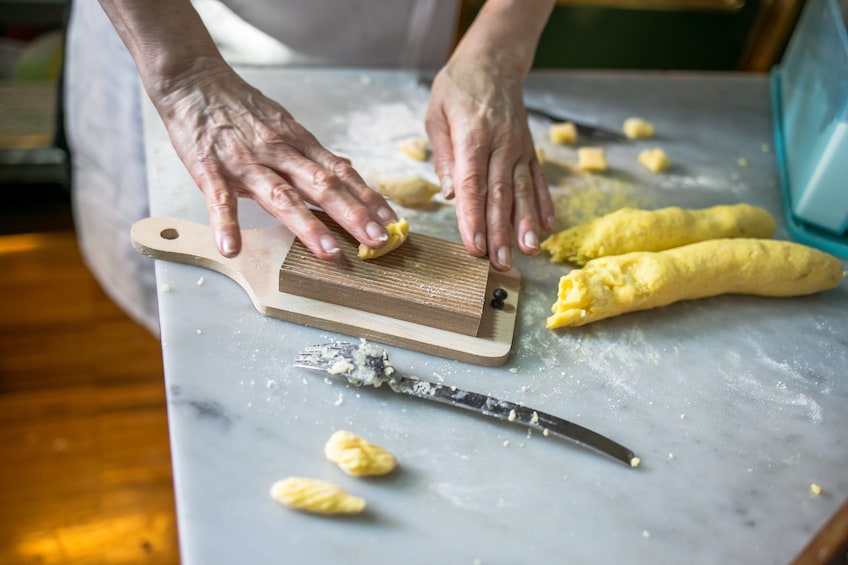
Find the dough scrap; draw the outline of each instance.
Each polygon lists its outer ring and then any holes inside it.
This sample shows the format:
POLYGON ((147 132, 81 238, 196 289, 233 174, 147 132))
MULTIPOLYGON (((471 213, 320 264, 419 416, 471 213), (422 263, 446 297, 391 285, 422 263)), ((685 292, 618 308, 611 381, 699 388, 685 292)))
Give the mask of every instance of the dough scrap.
POLYGON ((358 257, 364 260, 373 259, 386 254, 396 249, 405 242, 408 237, 409 225, 407 219, 401 219, 396 222, 389 224, 386 228, 388 235, 388 240, 384 246, 374 249, 368 247, 360 243, 358 250, 358 257))
POLYGON ((599 147, 582 147, 578 149, 578 169, 590 172, 601 172, 607 170, 608 167, 604 148, 599 147))
POLYGON ((577 140, 577 132, 576 125, 571 122, 563 122, 561 123, 554 123, 549 128, 549 136, 551 141, 556 144, 574 144, 577 140))
POLYGON ((372 443, 358 435, 346 430, 338 430, 331 435, 324 448, 326 458, 338 465, 346 473, 355 477, 385 475, 393 470, 396 466, 396 460, 393 454, 381 447, 372 443))
POLYGON ((625 208, 551 235, 541 243, 541 248, 551 253, 551 262, 570 262, 581 265, 592 259, 636 251, 659 251, 704 240, 741 237, 752 238, 771 238, 776 230, 776 221, 765 209, 744 204, 722 205, 699 210, 689 210, 676 207, 670 207, 651 211, 625 208))
POLYGON ((679 301, 728 294, 743 294, 777 297, 805 295, 829 289, 839 285, 843 278, 842 262, 833 256, 806 246, 786 241, 751 239, 716 239, 657 252, 637 252, 595 259, 560 279, 557 299, 546 322, 546 328, 574 327, 625 313, 664 306, 679 301))
POLYGON ((411 207, 424 206, 430 203, 434 195, 441 191, 439 186, 420 177, 412 176, 396 175, 398 176, 386 176, 381 178, 378 183, 378 191, 391 200, 401 205, 411 207))
POLYGON ((623 131, 626 136, 631 139, 644 138, 649 138, 654 136, 655 132, 655 126, 650 122, 638 117, 632 117, 625 120, 623 124, 623 131))
POLYGON ((305 511, 322 514, 354 514, 362 512, 366 506, 366 501, 362 498, 350 495, 342 488, 332 483, 315 479, 296 477, 290 477, 273 483, 270 492, 273 499, 289 507, 305 511))
POLYGON ((400 142, 399 147, 400 151, 411 158, 420 161, 427 161, 429 154, 429 144, 425 139, 419 138, 411 138, 400 142))
POLYGON ((639 153, 638 157, 638 161, 647 168, 653 172, 656 173, 669 169, 671 165, 671 163, 666 153, 660 148, 652 148, 650 149, 646 149, 639 153))

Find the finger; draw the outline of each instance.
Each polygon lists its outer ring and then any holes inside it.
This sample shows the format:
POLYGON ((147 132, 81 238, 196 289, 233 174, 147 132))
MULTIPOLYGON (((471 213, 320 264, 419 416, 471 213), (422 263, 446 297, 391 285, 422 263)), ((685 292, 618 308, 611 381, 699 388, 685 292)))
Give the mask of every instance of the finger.
POLYGON ((459 231, 466 248, 473 256, 487 256, 486 204, 488 185, 488 152, 489 144, 485 136, 480 132, 470 131, 460 139, 456 138, 463 134, 452 129, 452 139, 455 150, 455 164, 452 175, 456 192, 456 209, 459 231))
POLYGON ((237 207, 238 198, 228 184, 218 169, 217 164, 201 165, 200 171, 192 171, 196 183, 204 194, 211 226, 219 252, 224 256, 230 258, 237 256, 241 249, 241 235, 238 222, 237 207))
POLYGON ((352 194, 367 208, 371 215, 370 219, 385 224, 397 221, 397 215, 381 194, 369 186, 355 169, 350 160, 337 156, 319 145, 317 149, 311 150, 314 155, 313 160, 334 175, 344 186, 352 194))
POLYGON ((488 229, 488 238, 490 262, 498 270, 508 270, 512 264, 511 235, 511 224, 513 205, 514 162, 510 159, 508 146, 501 146, 492 154, 489 164, 489 172, 486 208, 486 221, 488 229))
POLYGON ((533 185, 536 192, 535 197, 537 208, 537 216, 540 220, 543 229, 550 232, 555 230, 555 208, 548 184, 542 170, 542 167, 534 156, 530 163, 530 170, 533 180, 533 185))
POLYGON ((519 162, 514 168, 514 213, 513 224, 515 228, 517 245, 522 252, 529 255, 536 255, 539 251, 539 222, 537 214, 535 181, 532 175, 530 162, 519 162))
POLYGON ((253 170, 248 179, 253 189, 252 196, 260 206, 284 225, 317 257, 323 260, 337 260, 341 255, 341 250, 337 241, 327 226, 314 215, 296 189, 276 173, 276 171, 262 167, 253 170))
POLYGON ((425 126, 429 139, 433 155, 434 170, 440 181, 442 196, 447 199, 453 199, 455 195, 452 173, 454 168, 453 149, 448 122, 442 110, 434 108, 429 110, 425 119, 425 126))
MULTIPOLYGON (((329 170, 312 160, 295 152, 291 152, 283 160, 286 166, 279 170, 287 184, 293 188, 299 196, 298 200, 304 200, 322 209, 344 229, 360 242, 370 247, 377 248, 383 245, 389 238, 384 226, 392 221, 397 220, 395 214, 380 195, 365 185, 346 160, 336 157, 332 165, 334 170, 329 170), (352 188, 341 179, 339 174, 350 183, 355 185, 357 181, 350 175, 355 175, 362 186, 352 188)), ((289 195, 279 202, 284 206, 289 206, 294 196, 289 195)), ((278 182, 271 182, 272 186, 276 186, 278 182)), ((276 216, 278 212, 270 212, 276 216)))

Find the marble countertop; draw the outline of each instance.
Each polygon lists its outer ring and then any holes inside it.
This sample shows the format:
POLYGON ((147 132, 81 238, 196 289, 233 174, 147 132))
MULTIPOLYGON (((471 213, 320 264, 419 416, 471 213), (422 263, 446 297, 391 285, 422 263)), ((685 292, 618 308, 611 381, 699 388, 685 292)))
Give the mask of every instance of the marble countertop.
MULTIPOLYGON (((524 280, 513 351, 505 366, 485 368, 388 347, 394 366, 406 373, 519 402, 602 432, 636 451, 643 464, 635 470, 563 441, 464 412, 379 390, 358 389, 291 366, 299 349, 344 336, 262 317, 236 282, 203 268, 157 261, 160 312, 180 540, 183 563, 461 563, 778 563, 790 561, 848 496, 848 378, 848 284, 815 296, 789 299, 725 296, 683 303, 553 333, 543 327, 560 277, 569 269, 539 256, 515 260, 524 280), (308 515, 282 507, 269 497, 270 484, 291 475, 332 481, 369 502, 365 515, 342 519, 308 515), (335 429, 351 430, 394 452, 401 464, 394 474, 376 481, 350 478, 323 457, 323 444, 335 429), (813 482, 824 489, 818 497, 810 493, 813 482)), ((627 205, 651 208, 673 205, 696 208, 741 201, 765 207, 779 219, 778 238, 786 238, 772 134, 767 77, 721 74, 557 73, 532 74, 527 83, 527 103, 560 109, 617 129, 625 118, 639 115, 655 123, 659 137, 644 143, 606 144, 610 173, 590 176, 573 173, 577 150, 547 143, 547 123, 532 121, 532 132, 550 160, 546 166, 563 226, 627 205), (652 145, 665 148, 675 167, 657 176, 637 164, 637 152, 652 145)), ((246 79, 282 103, 328 147, 351 158, 363 176, 409 172, 434 179, 431 164, 414 162, 396 150, 400 139, 422 135, 427 93, 412 74, 400 72, 243 69, 246 79)), ((149 105, 144 109, 152 214, 208 223, 204 201, 171 147, 159 118, 149 105)), ((401 210, 416 231, 458 240, 453 205, 442 202, 430 211, 401 210)), ((271 226, 271 220, 251 202, 239 203, 243 227, 271 226)))

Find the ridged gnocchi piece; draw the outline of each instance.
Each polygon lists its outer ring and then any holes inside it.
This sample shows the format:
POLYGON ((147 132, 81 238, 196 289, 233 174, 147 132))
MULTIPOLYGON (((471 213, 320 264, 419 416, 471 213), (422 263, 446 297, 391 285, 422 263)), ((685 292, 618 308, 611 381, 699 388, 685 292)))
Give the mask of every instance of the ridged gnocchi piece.
POLYGON ((358 435, 345 430, 338 430, 331 435, 324 448, 324 452, 327 459, 335 463, 347 474, 358 477, 384 475, 392 471, 396 466, 396 460, 393 454, 381 447, 372 443, 358 435))
POLYGON ((276 482, 272 485, 270 494, 273 499, 286 506, 303 511, 322 514, 356 514, 362 512, 366 506, 365 499, 348 494, 343 488, 332 483, 316 479, 297 477, 290 477, 276 482))
POLYGON ((392 223, 386 226, 389 239, 384 246, 376 249, 368 247, 360 243, 358 250, 358 257, 364 260, 376 258, 386 254, 396 249, 405 242, 408 236, 409 228, 408 220, 401 219, 397 222, 392 223))

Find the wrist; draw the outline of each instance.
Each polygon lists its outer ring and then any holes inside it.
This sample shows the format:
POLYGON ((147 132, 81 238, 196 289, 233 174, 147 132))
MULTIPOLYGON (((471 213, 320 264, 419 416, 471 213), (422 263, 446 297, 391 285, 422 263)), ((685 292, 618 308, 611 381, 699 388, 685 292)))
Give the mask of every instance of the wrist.
POLYGON ((554 0, 488 0, 483 6, 474 21, 460 41, 451 57, 451 62, 468 61, 501 76, 512 77, 522 80, 531 69, 537 45, 555 3, 554 0))

